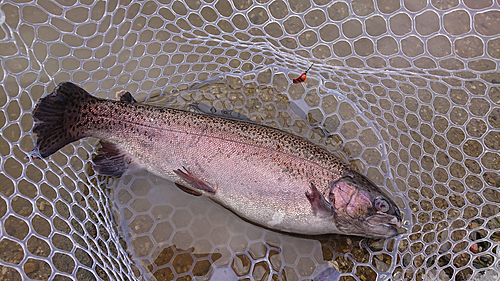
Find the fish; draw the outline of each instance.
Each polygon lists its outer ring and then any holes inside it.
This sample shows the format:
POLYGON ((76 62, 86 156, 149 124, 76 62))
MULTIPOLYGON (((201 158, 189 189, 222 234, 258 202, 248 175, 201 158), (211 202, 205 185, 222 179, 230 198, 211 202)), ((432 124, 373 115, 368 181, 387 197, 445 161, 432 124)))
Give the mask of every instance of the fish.
POLYGON ((39 99, 32 112, 34 123, 32 131, 36 139, 33 153, 42 158, 48 157, 69 143, 88 137, 99 138, 101 145, 100 152, 92 158, 93 168, 97 174, 108 176, 119 176, 145 170, 155 175, 171 180, 184 191, 197 196, 206 196, 246 220, 270 229, 288 233, 306 235, 340 234, 376 238, 388 238, 396 236, 402 224, 401 213, 394 201, 368 179, 345 164, 330 152, 306 139, 276 128, 247 121, 165 107, 159 107, 138 103, 129 92, 122 91, 117 94, 117 100, 96 98, 77 85, 70 82, 64 82, 56 86, 53 92, 39 99))

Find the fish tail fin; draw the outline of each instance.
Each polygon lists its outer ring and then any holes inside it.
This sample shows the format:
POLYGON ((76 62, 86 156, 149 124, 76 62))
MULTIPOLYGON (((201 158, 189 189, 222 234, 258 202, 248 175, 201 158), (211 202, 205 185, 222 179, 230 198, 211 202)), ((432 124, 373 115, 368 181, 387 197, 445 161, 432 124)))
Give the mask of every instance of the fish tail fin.
POLYGON ((96 99, 83 89, 76 85, 70 82, 62 82, 54 89, 52 93, 40 99, 36 105, 32 113, 35 124, 33 131, 37 137, 35 149, 42 158, 47 157, 66 145, 87 136, 85 130, 79 125, 81 117, 81 110, 84 105, 96 99))

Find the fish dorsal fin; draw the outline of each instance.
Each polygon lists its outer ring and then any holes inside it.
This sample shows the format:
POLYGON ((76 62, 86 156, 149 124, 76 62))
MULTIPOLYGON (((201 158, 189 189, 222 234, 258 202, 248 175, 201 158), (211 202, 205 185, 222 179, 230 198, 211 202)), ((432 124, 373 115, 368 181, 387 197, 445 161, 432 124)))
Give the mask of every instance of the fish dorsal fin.
POLYGON ((131 174, 139 171, 144 169, 143 165, 141 164, 139 160, 124 150, 121 146, 107 142, 101 141, 101 146, 100 150, 101 154, 96 155, 93 159, 93 167, 97 174, 108 176, 120 176, 126 174, 131 174))
POLYGON ((138 103, 131 94, 130 92, 123 90, 120 91, 116 93, 116 97, 117 97, 119 101, 132 104, 137 103, 138 103))
POLYGON ((189 106, 188 107, 190 111, 209 115, 242 121, 253 122, 253 121, 246 116, 238 112, 231 110, 226 109, 220 110, 219 110, 212 106, 203 103, 195 102, 196 103, 189 104, 189 106))

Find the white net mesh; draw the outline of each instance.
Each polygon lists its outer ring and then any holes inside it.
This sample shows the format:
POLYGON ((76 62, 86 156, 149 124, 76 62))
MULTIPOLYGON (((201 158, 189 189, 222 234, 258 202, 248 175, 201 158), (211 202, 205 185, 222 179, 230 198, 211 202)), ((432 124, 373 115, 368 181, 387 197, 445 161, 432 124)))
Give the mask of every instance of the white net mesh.
POLYGON ((0 222, 0 280, 146 280, 312 280, 495 280, 500 278, 499 249, 500 151, 500 5, 498 0, 383 0, 373 1, 283 0, 139 1, 39 0, 35 2, 21 0, 0 3, 0 129, 0 222), (69 145, 45 161, 25 158, 33 148, 31 110, 38 99, 63 81, 73 81, 97 96, 111 98, 122 88, 132 93, 138 101, 184 108, 194 101, 242 113, 254 121, 285 129, 330 149, 392 195, 405 214, 406 225, 402 235, 387 241, 338 236, 302 237, 277 233, 246 222, 207 199, 187 195, 165 180, 144 172, 119 178, 107 178, 95 175, 89 164, 98 140, 88 139, 69 145), (314 62, 305 84, 290 83, 314 62))

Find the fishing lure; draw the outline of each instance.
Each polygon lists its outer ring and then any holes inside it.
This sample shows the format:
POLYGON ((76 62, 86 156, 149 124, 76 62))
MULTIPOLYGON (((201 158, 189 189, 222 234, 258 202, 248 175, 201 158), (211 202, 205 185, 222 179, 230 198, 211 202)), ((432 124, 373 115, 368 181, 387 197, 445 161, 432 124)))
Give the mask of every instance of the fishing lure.
POLYGON ((303 82, 305 81, 307 76, 307 72, 312 68, 313 64, 308 68, 308 69, 297 78, 292 80, 294 84, 298 84, 303 82))

